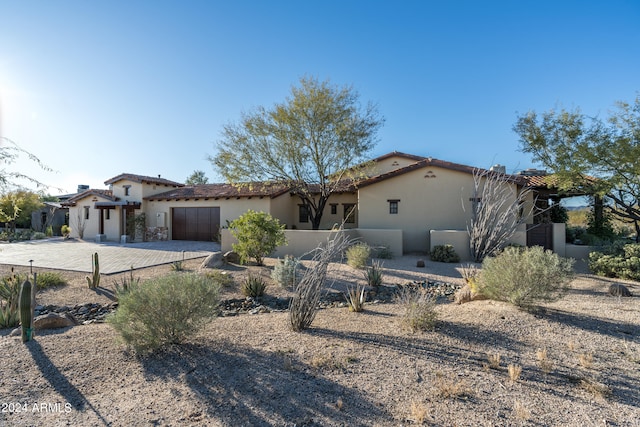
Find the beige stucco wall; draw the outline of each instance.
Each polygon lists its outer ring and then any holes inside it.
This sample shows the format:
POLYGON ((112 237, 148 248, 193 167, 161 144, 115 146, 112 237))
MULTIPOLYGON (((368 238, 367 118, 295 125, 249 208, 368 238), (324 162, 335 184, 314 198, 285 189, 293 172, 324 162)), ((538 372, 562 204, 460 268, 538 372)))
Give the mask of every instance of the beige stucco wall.
MULTIPOLYGON (((432 251, 435 246, 440 245, 452 245, 463 262, 472 261, 472 258, 469 247, 470 246, 469 235, 466 230, 430 230, 430 247, 429 251, 432 251)), ((513 235, 508 241, 508 243, 526 247, 526 225, 521 223, 513 235)))
MULTIPOLYGON (((334 194, 330 196, 324 210, 319 230, 329 230, 341 224, 344 217, 344 212, 345 204, 348 205, 357 205, 357 194, 345 193, 343 194, 334 194), (336 214, 331 214, 331 205, 336 204, 336 214)), ((295 229, 306 230, 311 230, 312 226, 311 221, 304 223, 299 222, 299 207, 300 201, 299 197, 295 196, 291 198, 291 211, 292 223, 295 229)), ((358 225, 358 211, 356 206, 355 219, 355 223, 345 223, 344 228, 356 228, 358 225)))
MULTIPOLYGON (((271 256, 281 258, 288 254, 297 257, 301 257, 326 242, 335 235, 335 231, 325 230, 285 230, 285 234, 288 244, 278 247, 271 256)), ((402 230, 377 230, 355 229, 347 229, 345 231, 349 237, 373 246, 387 245, 395 257, 402 254, 402 230)), ((237 241, 231 234, 229 229, 223 229, 221 235, 221 251, 224 252, 232 250, 233 246, 237 241)))
MULTIPOLYGON (((75 238, 79 238, 78 228, 78 214, 80 214, 80 222, 84 224, 84 229, 83 240, 94 240, 99 232, 99 216, 102 212, 94 207, 97 201, 103 202, 108 200, 98 196, 91 195, 91 196, 81 199, 76 202, 76 206, 69 207, 69 224, 71 228, 71 237, 75 238), (89 219, 84 221, 84 207, 89 206, 89 219)), ((120 224, 121 208, 110 210, 110 218, 104 220, 104 232, 107 240, 115 241, 119 241, 120 237, 120 224)))
POLYGON ((473 176, 468 173, 431 166, 415 170, 359 189, 359 228, 386 228, 403 230, 404 253, 430 251, 430 230, 466 230, 472 209, 473 176), (398 200, 398 214, 389 214, 389 200, 398 200))
POLYGON ((440 168, 430 167, 416 170, 359 189, 359 204, 360 218, 359 227, 377 229, 386 228, 403 230, 404 252, 424 252, 429 250, 429 230, 464 229, 471 207, 470 199, 473 181, 470 174, 440 168), (397 214, 389 214, 389 200, 399 200, 397 214), (463 201, 468 212, 463 211, 462 206, 463 201))

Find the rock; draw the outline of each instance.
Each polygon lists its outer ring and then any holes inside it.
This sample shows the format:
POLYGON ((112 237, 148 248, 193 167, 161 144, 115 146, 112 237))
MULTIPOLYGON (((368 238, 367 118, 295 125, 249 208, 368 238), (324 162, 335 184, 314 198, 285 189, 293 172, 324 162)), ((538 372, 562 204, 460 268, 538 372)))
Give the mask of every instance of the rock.
POLYGON ((231 263, 236 264, 240 263, 240 257, 236 252, 232 251, 229 251, 224 254, 224 259, 227 263, 231 263))
POLYGON ((417 261, 416 266, 419 268, 424 268, 425 266, 425 261, 420 259, 420 260, 417 261))
POLYGON ((48 314, 39 316, 34 319, 34 327, 36 330, 61 328, 78 325, 74 317, 67 313, 63 314, 53 313, 48 314))
POLYGON ((631 297, 632 295, 628 288, 627 287, 623 285, 618 283, 613 283, 615 284, 611 284, 608 291, 610 295, 615 296, 627 297, 631 297))
POLYGON ((21 327, 19 327, 14 329, 13 329, 9 335, 11 337, 16 337, 21 336, 22 330, 21 332, 21 327))
POLYGON ((205 259, 201 264, 201 268, 220 268, 224 266, 225 262, 224 257, 221 252, 214 252, 205 259))

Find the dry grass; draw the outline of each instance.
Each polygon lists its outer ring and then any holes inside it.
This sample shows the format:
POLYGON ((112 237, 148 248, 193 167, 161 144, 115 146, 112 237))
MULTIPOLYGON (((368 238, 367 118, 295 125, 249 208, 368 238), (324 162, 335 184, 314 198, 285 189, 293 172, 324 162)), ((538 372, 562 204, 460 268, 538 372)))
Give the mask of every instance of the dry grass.
POLYGON ((428 408, 425 403, 413 400, 412 399, 410 410, 410 420, 417 424, 422 425, 426 420, 429 414, 428 408))
POLYGON ((499 369, 500 367, 501 357, 500 353, 487 353, 487 357, 488 363, 487 367, 491 369, 499 369))
POLYGON ((473 390, 465 379, 459 379, 452 376, 446 378, 443 374, 436 377, 434 384, 436 396, 448 399, 458 399, 472 397, 474 394, 473 390))
POLYGON ((608 386, 597 381, 593 379, 588 378, 584 378, 579 381, 579 387, 589 393, 598 398, 603 399, 610 397, 613 393, 612 389, 608 386))
POLYGON ((593 354, 591 353, 581 353, 578 357, 578 362, 580 366, 586 369, 589 369, 593 367, 593 354))
POLYGON ((514 403, 513 410, 514 417, 518 420, 522 422, 530 421, 531 417, 531 412, 520 400, 516 400, 514 403))
POLYGON ((549 374, 553 369, 553 362, 548 358, 547 349, 543 348, 536 351, 536 355, 539 367, 545 374, 549 374))
POLYGON ((509 377, 512 382, 516 382, 519 381, 522 371, 522 367, 518 365, 510 364, 509 363, 508 368, 509 377))

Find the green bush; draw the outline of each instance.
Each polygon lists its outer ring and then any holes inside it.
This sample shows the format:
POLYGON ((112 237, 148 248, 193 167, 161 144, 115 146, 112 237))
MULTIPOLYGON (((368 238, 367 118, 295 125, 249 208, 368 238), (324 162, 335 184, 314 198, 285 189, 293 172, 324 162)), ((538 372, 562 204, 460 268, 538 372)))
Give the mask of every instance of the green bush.
POLYGON ((371 249, 369 245, 365 243, 357 243, 357 244, 350 246, 346 251, 347 264, 354 268, 361 269, 365 267, 369 258, 371 254, 371 249))
POLYGON ((67 285, 67 281, 63 278, 61 274, 57 272, 42 272, 37 274, 37 289, 39 290, 46 289, 52 287, 64 286, 67 285))
POLYGON ((125 343, 141 354, 148 353, 170 344, 182 343, 197 332, 202 326, 217 316, 219 312, 219 293, 220 285, 203 275, 175 273, 148 280, 130 289, 128 293, 120 295, 118 308, 115 313, 108 317, 108 323, 114 327, 125 343))
POLYGON ((603 248, 601 251, 597 251, 589 253, 589 268, 595 274, 606 277, 627 279, 640 281, 640 244, 627 244, 617 243, 603 248))
POLYGON ((53 227, 50 225, 46 227, 45 233, 47 237, 52 237, 54 234, 53 227))
POLYGON ((272 279, 276 281, 279 285, 285 288, 291 287, 295 287, 296 277, 296 270, 299 264, 299 260, 291 255, 286 255, 284 258, 275 264, 271 275, 272 279))
POLYGON ((242 283, 242 292, 245 296, 257 298, 263 296, 267 285, 263 278, 259 275, 249 274, 242 283))
POLYGON ((230 232, 239 242, 232 245, 234 251, 238 253, 242 263, 247 263, 249 259, 255 259, 257 265, 263 265, 263 259, 274 251, 277 247, 285 244, 286 240, 284 232, 284 225, 280 224, 279 220, 264 212, 257 212, 249 209, 248 211, 235 220, 229 223, 230 232))
POLYGON ((393 253, 390 248, 389 246, 383 245, 381 246, 377 246, 373 249, 375 249, 375 257, 381 259, 393 259, 393 253))
POLYGON ((430 255, 432 261, 450 263, 460 262, 460 257, 455 251, 452 245, 447 244, 445 245, 436 245, 431 252, 430 255))
POLYGON ((560 299, 566 292, 573 277, 573 266, 574 260, 559 257, 558 255, 539 246, 522 249, 507 246, 497 257, 488 257, 483 261, 479 284, 479 291, 482 295, 495 300, 505 301, 520 307, 529 307, 539 302, 550 302, 560 299))

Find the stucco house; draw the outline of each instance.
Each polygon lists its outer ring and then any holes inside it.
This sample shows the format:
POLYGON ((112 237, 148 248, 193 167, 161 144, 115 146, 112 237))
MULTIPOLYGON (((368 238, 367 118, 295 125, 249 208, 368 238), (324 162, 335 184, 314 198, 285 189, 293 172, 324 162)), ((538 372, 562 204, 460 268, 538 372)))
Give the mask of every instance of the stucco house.
MULTIPOLYGON (((105 181, 108 190, 91 189, 77 195, 67 201, 73 237, 93 238, 100 240, 159 239, 217 241, 223 236, 223 249, 231 245, 225 237, 226 224, 250 209, 266 212, 279 219, 290 230, 302 231, 311 229, 311 225, 299 198, 293 195, 282 185, 256 183, 250 186, 236 187, 229 184, 210 184, 191 186, 161 178, 124 173, 105 181), (144 213, 146 230, 145 236, 127 235, 127 217, 138 216, 144 213)), ((328 230, 344 221, 346 227, 375 239, 377 244, 390 242, 395 251, 403 253, 428 251, 435 243, 442 243, 439 231, 455 231, 463 234, 471 216, 473 200, 473 167, 399 152, 392 152, 372 160, 363 178, 344 185, 341 191, 331 196, 323 214, 321 229, 328 230)), ((526 177, 513 176, 514 191, 527 185, 531 181, 526 177)), ((514 241, 526 244, 526 236, 521 233, 514 241)), ((528 218, 527 222, 533 223, 533 218, 528 218)), ((532 196, 527 203, 534 203, 532 196)), ((310 240, 308 233, 303 239, 310 240)))

